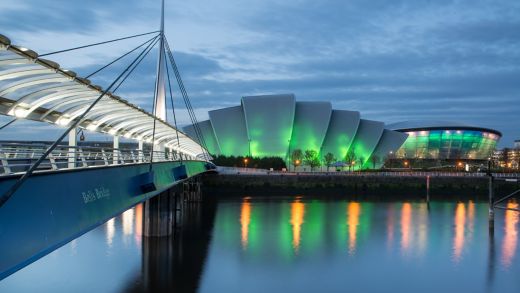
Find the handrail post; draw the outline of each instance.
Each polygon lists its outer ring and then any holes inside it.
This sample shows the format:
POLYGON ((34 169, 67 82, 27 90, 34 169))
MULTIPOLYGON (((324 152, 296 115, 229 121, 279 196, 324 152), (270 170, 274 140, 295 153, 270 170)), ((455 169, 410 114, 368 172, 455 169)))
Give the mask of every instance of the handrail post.
POLYGON ((67 158, 68 156, 68 167, 69 169, 77 167, 76 166, 76 157, 77 137, 77 128, 73 128, 69 133, 68 140, 68 145, 69 145, 67 158))
POLYGON ((138 162, 141 163, 143 162, 144 153, 143 152, 143 141, 141 140, 139 140, 138 145, 138 162))
POLYGON ((119 163, 118 159, 119 157, 119 136, 115 135, 113 137, 113 164, 115 165, 119 163))

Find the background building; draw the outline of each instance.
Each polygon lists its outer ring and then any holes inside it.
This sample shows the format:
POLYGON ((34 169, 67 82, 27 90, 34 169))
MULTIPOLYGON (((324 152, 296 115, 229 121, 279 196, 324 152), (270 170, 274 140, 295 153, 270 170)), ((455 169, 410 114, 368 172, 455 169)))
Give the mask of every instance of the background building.
MULTIPOLYGON (((198 126, 203 136, 209 151, 214 155, 264 157, 274 156, 283 158, 288 161, 292 152, 297 149, 315 151, 322 161, 325 154, 332 153, 337 161, 344 161, 347 153, 356 154, 351 163, 358 169, 362 167, 381 167, 387 155, 398 150, 407 137, 406 133, 386 129, 383 122, 361 119, 359 112, 333 109, 330 102, 297 102, 293 93, 284 95, 249 96, 241 98, 241 105, 232 107, 209 111, 209 120, 200 122, 198 126)), ((188 125, 183 130, 190 136, 196 139, 194 125, 188 125)))
POLYGON ((513 148, 504 148, 500 150, 496 150, 493 155, 493 162, 495 167, 501 168, 507 171, 520 171, 520 140, 515 140, 513 148))
MULTIPOLYGON (((410 121, 397 123, 385 126, 383 122, 361 119, 359 112, 333 109, 330 102, 298 102, 292 94, 284 95, 250 96, 241 98, 242 105, 209 111, 209 119, 198 124, 209 151, 214 155, 261 157, 280 157, 290 164, 290 155, 295 149, 315 151, 322 162, 326 153, 333 153, 336 162, 342 162, 357 170, 361 168, 379 168, 388 160, 386 167, 428 167, 451 166, 463 164, 479 164, 491 157, 501 136, 500 131, 453 122, 433 121, 410 121)), ((187 134, 196 140, 195 129, 192 124, 184 128, 187 134)))
POLYGON ((498 142, 502 135, 499 131, 491 129, 473 126, 454 122, 436 121, 408 121, 387 125, 391 129, 408 134, 408 138, 402 146, 396 153, 395 158, 403 160, 417 161, 452 162, 456 161, 463 162, 476 162, 488 160, 492 155, 498 142))

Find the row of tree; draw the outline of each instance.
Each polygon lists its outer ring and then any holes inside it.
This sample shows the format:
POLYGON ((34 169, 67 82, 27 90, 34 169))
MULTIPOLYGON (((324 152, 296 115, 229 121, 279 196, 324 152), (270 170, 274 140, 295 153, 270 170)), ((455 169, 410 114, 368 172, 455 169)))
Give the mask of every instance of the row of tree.
MULTIPOLYGON (((294 149, 289 156, 294 169, 299 166, 308 166, 313 172, 317 167, 326 166, 328 172, 331 167, 343 168, 347 167, 349 171, 357 169, 360 170, 365 162, 365 157, 361 156, 358 156, 354 150, 349 150, 345 157, 339 160, 331 153, 326 153, 321 159, 319 153, 315 150, 308 150, 294 149)), ((235 156, 228 156, 220 155, 218 156, 214 156, 213 162, 219 166, 238 167, 248 167, 255 168, 281 170, 287 167, 283 158, 277 157, 261 157, 235 156)), ((370 161, 374 170, 381 160, 377 155, 371 155, 370 161)))
MULTIPOLYGON (((362 168, 365 162, 366 158, 362 156, 358 156, 354 150, 352 149, 348 151, 344 158, 338 160, 332 153, 326 153, 323 157, 323 159, 320 159, 318 152, 314 150, 307 150, 303 151, 300 149, 296 149, 291 152, 290 158, 292 163, 295 168, 300 165, 305 165, 310 167, 312 172, 314 168, 322 166, 322 162, 327 168, 328 172, 331 166, 343 167, 347 166, 350 172, 357 164, 359 170, 362 168)), ((381 162, 381 158, 374 154, 370 157, 370 161, 372 164, 372 168, 375 169, 377 165, 381 162)))
POLYGON ((272 168, 275 170, 281 170, 286 167, 285 161, 279 157, 258 157, 236 156, 228 156, 220 155, 218 156, 214 156, 213 163, 219 166, 236 167, 247 167, 264 169, 268 169, 272 168))

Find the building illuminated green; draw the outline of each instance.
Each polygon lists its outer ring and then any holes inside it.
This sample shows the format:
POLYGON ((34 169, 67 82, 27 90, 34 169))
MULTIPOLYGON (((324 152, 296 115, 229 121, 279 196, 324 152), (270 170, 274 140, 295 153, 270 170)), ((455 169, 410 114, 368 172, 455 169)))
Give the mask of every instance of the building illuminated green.
MULTIPOLYGON (((200 122, 199 126, 209 151, 213 155, 264 157, 280 157, 286 160, 286 165, 292 165, 290 153, 297 149, 303 151, 312 150, 319 154, 322 164, 325 154, 332 153, 336 162, 353 167, 348 169, 356 170, 382 167, 388 158, 409 159, 451 159, 484 160, 491 154, 501 136, 500 132, 491 129, 475 127, 458 123, 423 121, 403 122, 385 126, 384 122, 362 119, 358 111, 334 110, 330 102, 314 101, 296 101, 293 94, 245 96, 237 106, 209 111, 209 120, 200 122)), ((188 135, 195 139, 193 125, 184 128, 188 135)))
POLYGON ((391 125, 394 130, 408 134, 406 141, 396 153, 396 158, 407 159, 429 159, 452 160, 487 160, 491 155, 501 137, 501 133, 495 130, 452 123, 442 122, 408 122, 391 125))

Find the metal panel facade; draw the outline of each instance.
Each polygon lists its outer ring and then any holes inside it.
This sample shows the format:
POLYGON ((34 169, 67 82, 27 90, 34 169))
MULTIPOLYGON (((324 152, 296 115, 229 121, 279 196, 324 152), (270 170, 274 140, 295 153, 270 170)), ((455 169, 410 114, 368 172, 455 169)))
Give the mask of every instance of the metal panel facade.
POLYGON ((249 154, 248 141, 246 126, 243 111, 241 106, 231 107, 217 110, 209 111, 209 115, 217 140, 218 144, 220 147, 221 154, 228 156, 245 156, 249 154))
MULTIPOLYGON (((198 123, 205 143, 208 151, 213 155, 220 155, 221 151, 214 133, 212 125, 210 120, 206 120, 198 123)), ((194 140, 200 144, 202 143, 198 141, 194 126, 192 125, 188 125, 183 128, 184 132, 194 139, 194 140)))
POLYGON ((361 168, 369 159, 371 155, 375 149, 383 133, 384 127, 384 123, 376 121, 370 120, 361 119, 359 125, 356 135, 349 149, 354 151, 356 158, 356 164, 357 168, 361 168))
POLYGON ((394 155, 408 137, 408 134, 395 131, 385 129, 379 141, 377 146, 371 156, 369 160, 365 163, 364 168, 381 168, 391 151, 394 155))
POLYGON ((296 102, 296 106, 294 122, 289 152, 295 149, 300 149, 303 151, 310 150, 314 150, 319 153, 327 131, 331 117, 332 107, 330 102, 296 102))
POLYGON ((358 128, 360 120, 360 113, 356 111, 337 110, 333 110, 327 132, 323 143, 322 152, 323 155, 330 152, 340 161, 344 159, 351 144, 358 128))
POLYGON ((285 95, 251 96, 241 98, 244 112, 251 153, 252 157, 275 156, 285 158, 287 153, 292 133, 295 109, 295 97, 291 94, 285 95))

